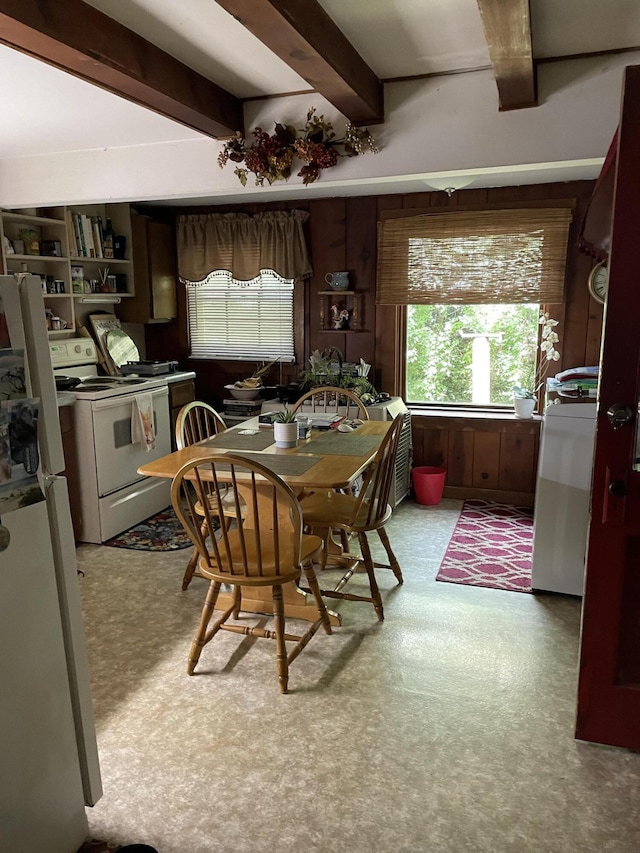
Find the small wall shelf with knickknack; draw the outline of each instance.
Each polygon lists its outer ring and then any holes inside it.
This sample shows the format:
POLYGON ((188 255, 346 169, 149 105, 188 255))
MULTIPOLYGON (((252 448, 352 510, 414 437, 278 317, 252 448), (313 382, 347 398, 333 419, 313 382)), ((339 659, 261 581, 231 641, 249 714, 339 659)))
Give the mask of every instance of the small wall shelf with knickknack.
POLYGON ((362 321, 362 305, 361 294, 356 291, 335 289, 318 291, 320 299, 320 330, 324 332, 337 332, 341 333, 358 332, 363 330, 362 321))
POLYGON ((112 302, 135 295, 133 265, 131 254, 131 217, 129 204, 123 203, 103 204, 23 210, 0 210, 0 224, 2 271, 6 274, 25 272, 41 277, 45 308, 51 337, 61 337, 76 332, 87 311, 80 306, 86 300, 112 302), (116 240, 113 248, 115 258, 105 257, 104 231, 109 218, 116 240), (77 230, 82 220, 86 230, 81 233, 77 230))

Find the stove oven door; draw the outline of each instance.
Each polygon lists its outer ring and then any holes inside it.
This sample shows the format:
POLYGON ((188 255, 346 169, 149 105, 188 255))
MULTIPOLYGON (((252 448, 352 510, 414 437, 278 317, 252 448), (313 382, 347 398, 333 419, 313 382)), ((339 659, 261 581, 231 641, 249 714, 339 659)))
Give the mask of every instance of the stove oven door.
POLYGON ((152 396, 153 403, 156 446, 154 450, 148 451, 139 443, 133 444, 131 438, 131 426, 134 394, 126 394, 95 401, 92 404, 98 495, 102 497, 142 479, 136 469, 145 462, 161 457, 171 452, 169 406, 167 385, 149 391, 152 396))

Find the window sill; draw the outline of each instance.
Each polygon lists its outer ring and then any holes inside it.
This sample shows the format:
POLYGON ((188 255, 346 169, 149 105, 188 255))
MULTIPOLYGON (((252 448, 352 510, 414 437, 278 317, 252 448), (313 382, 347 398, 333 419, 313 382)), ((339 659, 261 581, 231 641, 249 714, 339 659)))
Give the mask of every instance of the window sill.
POLYGON ((456 425, 464 429, 477 429, 484 430, 501 424, 503 429, 509 430, 538 432, 543 419, 541 415, 535 413, 531 419, 516 418, 514 411, 505 410, 499 411, 439 407, 422 407, 418 405, 407 404, 413 418, 428 421, 431 428, 446 428, 456 425))
MULTIPOLYGON (((502 410, 498 409, 494 410, 487 409, 438 407, 422 406, 418 404, 407 403, 407 406, 413 416, 458 418, 488 420, 525 420, 525 419, 516 418, 514 410, 502 410)), ((538 414, 534 414, 530 420, 542 420, 542 416, 538 414)))

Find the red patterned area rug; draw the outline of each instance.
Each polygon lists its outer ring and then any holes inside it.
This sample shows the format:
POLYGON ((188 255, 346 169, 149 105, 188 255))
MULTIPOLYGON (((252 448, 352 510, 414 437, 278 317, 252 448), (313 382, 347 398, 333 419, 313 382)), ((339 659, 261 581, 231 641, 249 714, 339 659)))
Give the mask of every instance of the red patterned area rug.
POLYGON ((533 508, 516 506, 481 500, 466 500, 436 578, 440 581, 522 592, 531 592, 531 575, 533 532, 533 508))
POLYGON ((137 550, 154 551, 168 551, 182 549, 193 546, 182 525, 176 516, 171 506, 162 511, 107 541, 103 543, 106 546, 137 550))

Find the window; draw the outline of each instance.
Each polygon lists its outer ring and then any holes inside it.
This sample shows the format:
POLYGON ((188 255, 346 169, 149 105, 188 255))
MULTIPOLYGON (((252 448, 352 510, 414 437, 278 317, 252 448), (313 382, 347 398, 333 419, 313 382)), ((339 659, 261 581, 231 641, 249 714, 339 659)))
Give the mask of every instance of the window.
POLYGON ((191 353, 191 358, 210 359, 236 359, 264 361, 278 358, 282 361, 294 362, 294 280, 282 278, 271 270, 262 270, 257 278, 247 281, 235 280, 228 271, 219 270, 212 273, 201 282, 187 282, 187 306, 191 353))
POLYGON ((533 387, 536 364, 539 304, 478 305, 407 305, 405 400, 411 402, 486 406, 511 404, 514 386, 533 387))
POLYGON ((565 208, 464 211, 416 216, 393 216, 379 223, 377 303, 406 306, 406 341, 404 371, 406 399, 410 402, 491 406, 511 403, 513 385, 531 387, 536 367, 539 308, 542 303, 562 303, 564 292, 564 272, 571 210, 565 208))

